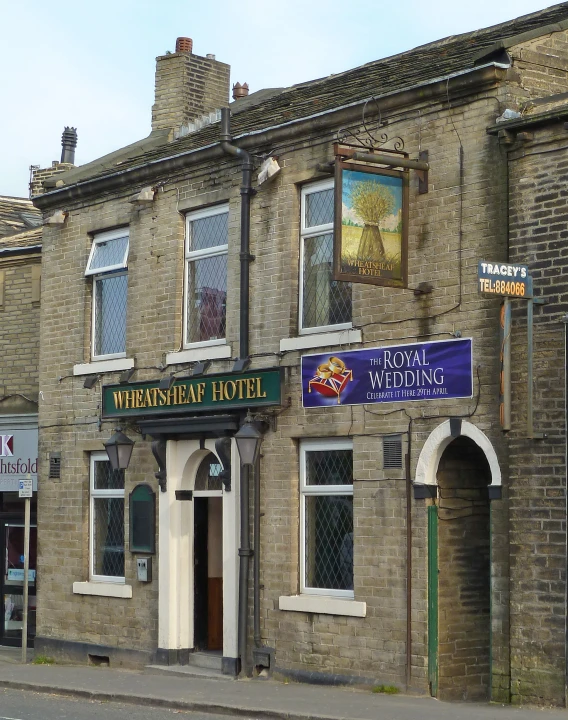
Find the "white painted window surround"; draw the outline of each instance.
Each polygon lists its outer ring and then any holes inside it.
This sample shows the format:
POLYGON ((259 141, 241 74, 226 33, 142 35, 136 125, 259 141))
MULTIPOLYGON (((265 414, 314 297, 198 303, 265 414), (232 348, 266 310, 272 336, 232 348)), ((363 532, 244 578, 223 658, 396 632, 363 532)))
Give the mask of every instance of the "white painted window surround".
POLYGON ((184 348, 190 349, 225 344, 228 241, 228 226, 229 208, 227 204, 187 213, 186 219, 184 298, 184 319, 183 340, 184 348))
POLYGON ((319 595, 298 595, 294 596, 279 596, 279 609, 285 611, 305 612, 343 616, 359 617, 363 618, 366 617, 366 602, 357 601, 350 599, 323 596, 319 595))
POLYGON ((126 351, 126 319, 128 278, 127 265, 129 246, 129 228, 122 228, 116 230, 98 233, 94 237, 85 273, 86 277, 92 277, 91 357, 94 361, 125 357, 126 351))
POLYGON ((133 368, 135 364, 134 358, 118 358, 106 360, 97 361, 86 363, 73 365, 73 375, 78 376, 103 373, 108 372, 119 372, 133 368))
POLYGON ((353 443, 351 439, 336 438, 301 440, 300 448, 300 596, 309 595, 353 599, 353 482, 352 475, 353 443), (328 526, 321 533, 316 530, 318 519, 328 526))
POLYGON ((362 343, 362 330, 349 328, 330 332, 309 334, 290 338, 284 338, 280 340, 280 352, 287 351, 310 349, 321 347, 334 347, 358 343, 362 343))
POLYGON ((97 596, 104 597, 111 597, 128 599, 132 598, 132 585, 114 583, 92 582, 89 581, 85 582, 73 582, 73 594, 97 596))

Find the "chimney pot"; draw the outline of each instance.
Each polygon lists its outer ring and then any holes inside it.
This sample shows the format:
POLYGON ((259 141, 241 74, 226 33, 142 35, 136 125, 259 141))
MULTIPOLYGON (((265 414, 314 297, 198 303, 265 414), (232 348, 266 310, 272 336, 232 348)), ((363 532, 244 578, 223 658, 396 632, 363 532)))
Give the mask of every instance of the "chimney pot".
POLYGON ((61 163, 65 163, 74 164, 75 160, 75 149, 77 145, 77 133, 76 128, 69 127, 65 127, 62 136, 62 144, 61 163))
POLYGON ((249 86, 247 82, 242 85, 238 82, 233 85, 233 91, 232 96, 234 100, 238 100, 239 98, 248 96, 249 92, 249 86))
POLYGON ((187 37, 178 37, 176 40, 175 53, 192 53, 192 49, 193 43, 192 39, 187 37))
POLYGON ((215 54, 208 53, 206 56, 206 58, 211 60, 215 60, 216 58, 215 54))

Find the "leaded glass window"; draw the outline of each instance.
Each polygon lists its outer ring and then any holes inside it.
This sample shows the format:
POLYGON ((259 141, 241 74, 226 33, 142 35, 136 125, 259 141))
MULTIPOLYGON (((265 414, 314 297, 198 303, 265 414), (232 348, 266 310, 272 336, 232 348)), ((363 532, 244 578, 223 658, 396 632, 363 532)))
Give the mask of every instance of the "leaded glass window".
POLYGON ((210 452, 202 461, 198 469, 196 476, 194 489, 196 493, 214 492, 222 492, 221 473, 223 467, 216 455, 210 452))
POLYGON ((93 453, 91 457, 90 470, 90 577, 98 581, 124 582, 124 470, 112 470, 106 453, 93 453))
POLYGON ((301 592, 338 595, 345 597, 353 597, 353 469, 352 446, 350 441, 334 440, 308 441, 301 444, 301 531, 302 535, 301 592))
POLYGON ((129 245, 129 231, 123 229, 99 234, 94 239, 85 274, 93 277, 92 334, 92 350, 91 354, 93 359, 120 357, 125 354, 126 346, 127 261, 129 245))
POLYGON ((186 346, 198 344, 217 344, 225 342, 226 328, 227 266, 228 232, 228 206, 223 206, 189 214, 187 218, 186 228, 185 319, 184 342, 186 346))
POLYGON ((322 329, 350 327, 352 318, 351 284, 334 280, 332 275, 333 253, 334 197, 333 181, 326 181, 307 186, 302 191, 301 214, 301 287, 300 310, 300 330, 304 332, 314 332, 322 329))

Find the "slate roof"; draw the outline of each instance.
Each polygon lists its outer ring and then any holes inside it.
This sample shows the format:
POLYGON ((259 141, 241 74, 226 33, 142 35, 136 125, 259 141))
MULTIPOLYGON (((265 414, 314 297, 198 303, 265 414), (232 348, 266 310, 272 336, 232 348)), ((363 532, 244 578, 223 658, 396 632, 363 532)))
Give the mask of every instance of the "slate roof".
POLYGON ((0 196, 0 239, 41 225, 42 221, 42 213, 32 205, 32 201, 25 198, 17 198, 4 196, 0 196))
MULTIPOLYGON (((518 38, 518 42, 552 31, 568 28, 568 2, 563 2, 541 11, 490 27, 447 38, 331 76, 292 86, 267 97, 260 97, 260 102, 233 115, 231 129, 234 140, 242 135, 328 111, 375 96, 397 92, 467 70, 490 60, 491 53, 514 44, 511 40, 518 38)), ((169 143, 160 142, 149 148, 148 140, 130 145, 127 152, 118 153, 120 162, 109 162, 116 153, 56 177, 67 185, 139 166, 149 162, 176 155, 219 142, 219 124, 211 124, 196 132, 169 143)))

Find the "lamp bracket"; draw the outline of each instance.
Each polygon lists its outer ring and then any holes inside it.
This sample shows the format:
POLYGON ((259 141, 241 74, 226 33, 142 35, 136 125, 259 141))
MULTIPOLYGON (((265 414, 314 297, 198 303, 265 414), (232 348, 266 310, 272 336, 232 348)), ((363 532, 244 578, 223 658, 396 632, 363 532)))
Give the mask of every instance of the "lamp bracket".
POLYGON ((161 492, 166 492, 167 486, 166 454, 166 447, 167 443, 165 439, 160 438, 151 442, 151 450, 158 464, 159 470, 155 474, 156 480, 157 478, 161 492))
POLYGON ((264 435, 269 429, 275 432, 276 428, 276 415, 272 414, 258 413, 252 416, 254 426, 264 435))
POLYGON ((221 461, 223 468, 220 474, 220 477, 224 487, 225 491, 230 492, 231 490, 231 438, 226 436, 216 439, 215 442, 215 450, 221 461))

